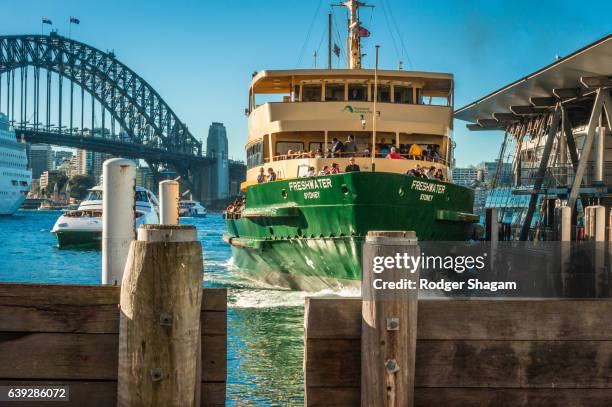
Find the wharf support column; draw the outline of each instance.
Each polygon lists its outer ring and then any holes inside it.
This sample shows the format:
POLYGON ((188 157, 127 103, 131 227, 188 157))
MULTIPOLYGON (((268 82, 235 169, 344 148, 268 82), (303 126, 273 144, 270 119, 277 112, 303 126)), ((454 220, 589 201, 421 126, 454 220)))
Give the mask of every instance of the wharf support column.
POLYGON ((138 231, 138 240, 132 242, 122 282, 120 302, 121 313, 120 320, 117 406, 199 406, 201 386, 200 364, 201 348, 200 316, 202 297, 202 256, 201 243, 197 241, 195 227, 188 225, 143 225, 138 231))
POLYGON ((414 402, 414 378, 416 354, 418 288, 419 274, 418 270, 411 272, 405 269, 389 268, 382 271, 374 269, 375 258, 386 258, 406 253, 410 256, 417 256, 419 252, 415 233, 398 231, 369 231, 363 247, 362 312, 361 361, 361 407, 412 407, 414 402), (379 279, 385 282, 398 282, 405 278, 414 284, 414 289, 398 290, 388 290, 374 289, 374 281, 379 279))

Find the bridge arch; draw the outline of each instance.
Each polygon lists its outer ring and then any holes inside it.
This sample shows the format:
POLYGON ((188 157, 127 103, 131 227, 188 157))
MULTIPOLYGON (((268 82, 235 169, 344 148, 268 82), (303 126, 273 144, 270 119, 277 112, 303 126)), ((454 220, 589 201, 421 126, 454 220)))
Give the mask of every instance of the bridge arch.
MULTIPOLYGON (((202 144, 189 131, 166 102, 161 97, 145 80, 116 58, 112 52, 104 52, 87 44, 52 33, 51 35, 22 35, 0 36, 0 74, 30 66, 42 68, 66 78, 79 86, 97 100, 104 109, 109 112, 127 134, 129 142, 174 153, 178 153, 196 157, 202 157, 202 144)), ((61 132, 61 114, 57 132, 61 132)), ((40 126, 35 122, 34 127, 40 126)))

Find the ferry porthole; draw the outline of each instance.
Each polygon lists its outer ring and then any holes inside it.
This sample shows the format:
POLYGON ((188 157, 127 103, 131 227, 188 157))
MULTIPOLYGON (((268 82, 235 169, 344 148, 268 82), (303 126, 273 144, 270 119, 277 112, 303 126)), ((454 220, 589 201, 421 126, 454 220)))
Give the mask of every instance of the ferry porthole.
POLYGON ((287 199, 287 191, 284 189, 282 189, 281 192, 282 197, 285 199, 287 199))
POLYGON ((346 184, 342 184, 341 186, 341 190, 344 195, 348 195, 349 191, 349 190, 346 184))
POLYGON ((405 195, 405 191, 403 187, 400 187, 398 191, 399 196, 402 197, 405 195))

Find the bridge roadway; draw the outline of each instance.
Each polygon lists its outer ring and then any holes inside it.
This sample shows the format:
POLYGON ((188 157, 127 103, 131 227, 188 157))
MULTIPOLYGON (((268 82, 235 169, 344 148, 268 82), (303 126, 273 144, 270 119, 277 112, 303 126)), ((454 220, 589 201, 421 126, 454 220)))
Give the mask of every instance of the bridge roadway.
POLYGON ((185 153, 176 152, 168 149, 157 148, 131 142, 126 142, 111 138, 86 136, 79 134, 69 134, 50 131, 16 128, 15 130, 18 137, 23 137, 26 142, 47 144, 77 148, 93 151, 112 154, 116 156, 131 157, 142 159, 148 162, 155 162, 190 163, 199 166, 208 166, 214 162, 214 158, 185 153))

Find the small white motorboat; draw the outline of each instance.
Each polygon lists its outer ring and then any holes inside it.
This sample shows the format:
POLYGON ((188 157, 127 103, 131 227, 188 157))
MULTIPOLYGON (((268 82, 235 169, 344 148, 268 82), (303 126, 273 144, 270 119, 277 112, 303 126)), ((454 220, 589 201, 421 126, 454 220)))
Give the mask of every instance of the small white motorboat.
MULTIPOLYGON (((102 197, 103 191, 102 186, 97 186, 89 190, 88 196, 81 203, 77 209, 67 211, 60 216, 53 227, 52 232, 57 236, 58 242, 60 247, 76 246, 100 246, 102 238, 102 207, 103 209, 102 197)), ((137 186, 135 196, 135 212, 136 218, 135 227, 137 228, 143 224, 155 224, 159 223, 159 216, 158 212, 159 204, 158 200, 152 192, 144 188, 137 186)))
POLYGON ((202 217, 200 218, 206 217, 207 213, 206 209, 200 202, 192 200, 185 200, 179 202, 179 216, 182 217, 202 217))

